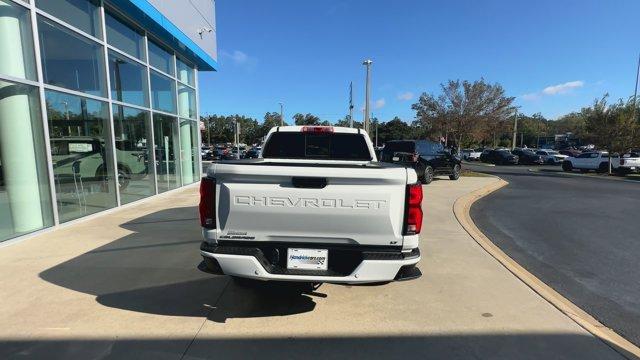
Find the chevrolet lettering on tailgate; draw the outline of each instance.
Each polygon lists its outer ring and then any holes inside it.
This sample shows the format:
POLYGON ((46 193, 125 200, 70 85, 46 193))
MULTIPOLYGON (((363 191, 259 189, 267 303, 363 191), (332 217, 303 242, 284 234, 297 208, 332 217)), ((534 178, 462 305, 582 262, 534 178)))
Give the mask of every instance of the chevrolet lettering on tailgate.
POLYGON ((255 206, 280 207, 320 208, 356 209, 383 209, 388 201, 385 200, 367 200, 363 199, 347 200, 331 198, 312 198, 290 197, 251 196, 249 195, 237 195, 234 199, 234 204, 238 205, 255 206))

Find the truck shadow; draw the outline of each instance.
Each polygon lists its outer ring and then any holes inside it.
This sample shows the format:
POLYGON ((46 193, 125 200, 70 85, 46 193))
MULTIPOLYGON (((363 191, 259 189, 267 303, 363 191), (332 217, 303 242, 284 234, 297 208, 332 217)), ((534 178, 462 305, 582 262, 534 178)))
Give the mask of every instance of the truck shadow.
MULTIPOLYGON (((166 209, 131 220, 120 226, 131 233, 112 242, 48 269, 38 274, 43 280, 68 289, 96 296, 96 301, 102 305, 113 308, 152 314, 176 316, 209 317, 214 321, 223 322, 228 318, 247 317, 280 316, 312 311, 316 304, 309 295, 308 289, 292 284, 281 284, 277 286, 242 286, 228 277, 204 273, 196 268, 200 262, 199 247, 201 237, 199 222, 196 217, 197 206, 166 209)), ((91 242, 91 232, 82 229, 87 232, 86 239, 91 242)))

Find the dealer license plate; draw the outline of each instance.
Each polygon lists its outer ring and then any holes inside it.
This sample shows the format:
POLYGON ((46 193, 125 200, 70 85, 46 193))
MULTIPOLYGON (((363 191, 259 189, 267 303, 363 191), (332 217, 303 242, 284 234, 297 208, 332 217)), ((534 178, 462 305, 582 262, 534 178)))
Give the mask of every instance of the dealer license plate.
POLYGON ((295 248, 288 248, 287 265, 287 269, 310 270, 327 270, 328 260, 328 249, 317 249, 295 248))

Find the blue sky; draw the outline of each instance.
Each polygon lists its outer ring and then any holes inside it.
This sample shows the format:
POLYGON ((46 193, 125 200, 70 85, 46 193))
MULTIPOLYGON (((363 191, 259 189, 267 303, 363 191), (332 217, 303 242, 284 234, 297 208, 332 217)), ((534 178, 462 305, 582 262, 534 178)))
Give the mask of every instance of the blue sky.
POLYGON ((296 112, 316 114, 324 120, 335 121, 348 113, 348 85, 353 80, 356 119, 361 119, 364 100, 364 59, 372 58, 372 112, 384 122, 396 116, 410 122, 414 116, 411 105, 422 92, 434 92, 448 79, 484 79, 502 84, 508 95, 517 97, 516 104, 527 114, 539 112, 552 119, 587 105, 607 92, 615 99, 633 94, 638 53, 640 49, 640 0, 544 0, 540 1, 472 0, 409 1, 351 0, 343 1, 261 0, 216 0, 219 72, 200 73, 201 113, 242 114, 261 119, 266 111, 279 111, 278 101, 284 102, 287 120, 296 112))

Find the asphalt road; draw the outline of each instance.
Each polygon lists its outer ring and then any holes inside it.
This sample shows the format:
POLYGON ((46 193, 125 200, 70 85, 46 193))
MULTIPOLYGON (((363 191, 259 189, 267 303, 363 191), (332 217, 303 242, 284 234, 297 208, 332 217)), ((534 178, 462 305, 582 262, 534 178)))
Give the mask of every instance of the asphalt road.
POLYGON ((466 165, 467 169, 496 175, 509 182, 508 186, 480 200, 472 206, 471 215, 475 223, 494 243, 525 268, 603 323, 634 343, 640 346, 640 184, 614 180, 556 174, 528 172, 529 166, 505 166, 489 167, 477 165, 466 165))

